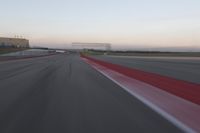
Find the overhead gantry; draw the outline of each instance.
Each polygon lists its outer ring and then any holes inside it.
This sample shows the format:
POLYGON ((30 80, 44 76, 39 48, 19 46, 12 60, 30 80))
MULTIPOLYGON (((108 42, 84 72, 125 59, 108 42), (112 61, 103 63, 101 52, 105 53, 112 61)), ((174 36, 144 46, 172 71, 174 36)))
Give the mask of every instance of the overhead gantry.
POLYGON ((72 45, 74 47, 81 49, 98 48, 96 47, 100 48, 104 48, 104 50, 109 51, 111 50, 111 44, 109 43, 85 43, 77 42, 73 42, 72 45))

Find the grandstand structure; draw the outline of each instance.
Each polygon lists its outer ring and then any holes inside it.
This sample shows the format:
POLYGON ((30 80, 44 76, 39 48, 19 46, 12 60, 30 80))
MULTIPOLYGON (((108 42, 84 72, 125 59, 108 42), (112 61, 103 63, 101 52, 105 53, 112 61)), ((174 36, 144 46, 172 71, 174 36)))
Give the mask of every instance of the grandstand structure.
POLYGON ((29 40, 22 38, 14 38, 0 37, 0 47, 8 47, 23 48, 28 48, 29 46, 29 40))

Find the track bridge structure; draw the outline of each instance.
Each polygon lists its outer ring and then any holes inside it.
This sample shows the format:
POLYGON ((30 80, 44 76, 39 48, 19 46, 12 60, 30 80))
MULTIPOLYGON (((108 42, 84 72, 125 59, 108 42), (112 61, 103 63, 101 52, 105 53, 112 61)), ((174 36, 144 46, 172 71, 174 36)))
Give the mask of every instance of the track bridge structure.
POLYGON ((110 51, 111 49, 111 44, 109 43, 84 43, 78 42, 74 42, 73 41, 72 46, 77 48, 80 49, 87 49, 98 48, 102 48, 107 51, 110 51))

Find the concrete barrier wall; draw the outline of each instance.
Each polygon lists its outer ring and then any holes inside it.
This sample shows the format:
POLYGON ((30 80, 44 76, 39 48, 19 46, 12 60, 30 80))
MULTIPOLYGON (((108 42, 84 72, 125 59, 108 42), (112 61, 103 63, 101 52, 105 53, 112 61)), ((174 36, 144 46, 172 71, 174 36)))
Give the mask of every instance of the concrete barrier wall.
POLYGON ((2 56, 34 56, 47 55, 51 53, 52 53, 52 52, 48 50, 36 49, 30 49, 22 51, 21 51, 9 53, 1 55, 2 56))

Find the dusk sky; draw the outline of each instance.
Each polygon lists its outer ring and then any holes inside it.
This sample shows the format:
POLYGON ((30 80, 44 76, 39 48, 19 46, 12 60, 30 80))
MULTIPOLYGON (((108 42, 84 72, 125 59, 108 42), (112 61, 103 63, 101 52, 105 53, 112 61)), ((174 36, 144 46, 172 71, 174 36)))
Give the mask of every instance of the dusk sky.
POLYGON ((200 0, 0 0, 0 36, 7 37, 13 37, 16 35, 22 36, 30 40, 31 45, 37 46, 66 48, 70 47, 71 42, 78 42, 113 43, 112 47, 115 49, 119 48, 121 49, 138 48, 173 47, 177 47, 200 48, 200 0))

